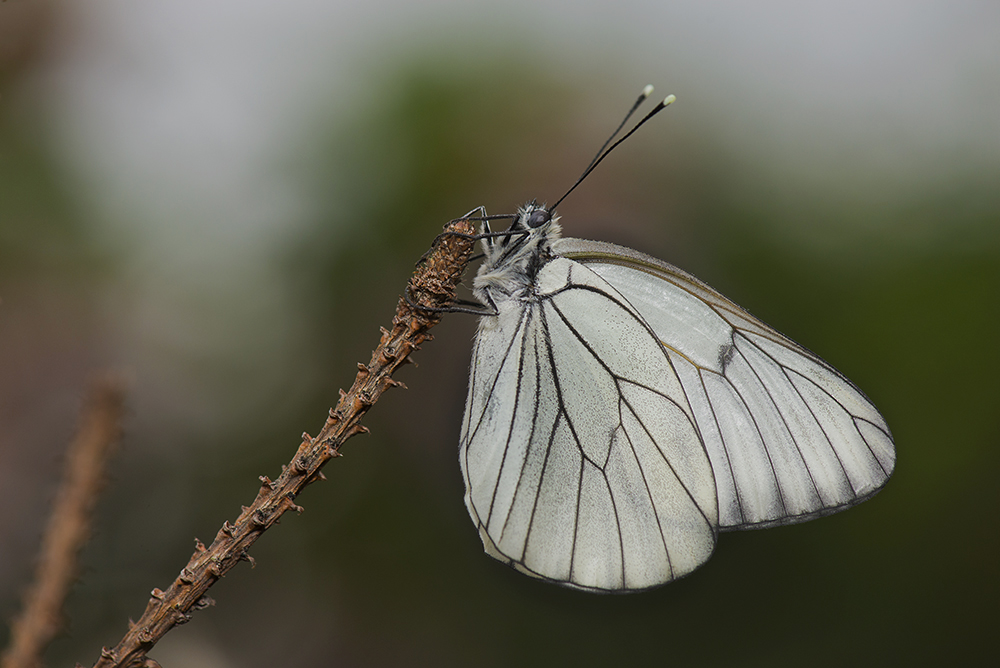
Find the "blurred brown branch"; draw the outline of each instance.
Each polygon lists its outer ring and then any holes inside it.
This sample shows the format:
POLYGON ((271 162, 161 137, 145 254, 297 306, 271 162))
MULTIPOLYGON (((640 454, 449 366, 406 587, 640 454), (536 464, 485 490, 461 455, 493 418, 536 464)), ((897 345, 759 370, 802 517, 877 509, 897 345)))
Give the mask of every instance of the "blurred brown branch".
POLYGON ((120 378, 108 375, 95 381, 81 414, 78 432, 68 448, 64 474, 43 538, 35 581, 27 592, 23 612, 12 624, 10 644, 0 664, 4 668, 33 668, 40 666, 43 652, 62 626, 64 602, 77 571, 77 555, 89 536, 91 515, 103 483, 107 463, 120 437, 124 400, 124 383, 120 378))
MULTIPOLYGON (((341 398, 316 438, 305 434, 294 456, 274 482, 261 475, 262 486, 250 507, 244 507, 234 524, 225 521, 209 548, 199 541, 190 560, 167 590, 154 589, 145 611, 139 621, 132 624, 122 640, 112 649, 104 648, 95 668, 150 666, 157 665, 145 655, 171 628, 190 620, 190 612, 215 604, 206 594, 209 588, 241 561, 254 561, 247 553, 252 544, 288 510, 302 511, 294 499, 311 482, 324 478, 321 469, 332 458, 338 456, 340 447, 351 436, 368 430, 358 422, 386 389, 402 384, 390 378, 395 371, 409 361, 408 356, 430 337, 428 330, 440 321, 440 313, 413 307, 402 297, 398 304, 391 331, 382 330, 381 340, 368 365, 359 363, 356 379, 349 392, 341 392, 341 398)), ((474 241, 467 237, 475 231, 468 221, 454 221, 447 226, 435 245, 421 260, 409 282, 408 292, 417 305, 433 308, 446 307, 454 301, 456 289, 471 255, 474 241)))

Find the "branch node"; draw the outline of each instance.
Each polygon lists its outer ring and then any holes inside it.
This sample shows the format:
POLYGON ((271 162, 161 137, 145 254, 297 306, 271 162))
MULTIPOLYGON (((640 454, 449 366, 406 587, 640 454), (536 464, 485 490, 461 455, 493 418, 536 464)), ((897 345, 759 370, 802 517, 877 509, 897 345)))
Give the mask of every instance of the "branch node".
POLYGON ((285 496, 289 504, 288 509, 293 511, 300 515, 304 511, 303 507, 298 505, 294 502, 295 496, 292 492, 288 492, 285 496))
POLYGON ((296 475, 300 475, 308 471, 309 467, 309 462, 308 458, 304 455, 296 457, 292 464, 292 470, 296 475))
MULTIPOLYGON (((358 424, 351 426, 345 434, 345 439, 350 438, 356 435, 364 433, 369 433, 370 431, 366 426, 358 424)), ((342 456, 342 454, 338 452, 339 455, 342 456)))
POLYGON ((202 610, 215 605, 216 604, 215 600, 206 594, 201 597, 192 605, 191 610, 202 610))

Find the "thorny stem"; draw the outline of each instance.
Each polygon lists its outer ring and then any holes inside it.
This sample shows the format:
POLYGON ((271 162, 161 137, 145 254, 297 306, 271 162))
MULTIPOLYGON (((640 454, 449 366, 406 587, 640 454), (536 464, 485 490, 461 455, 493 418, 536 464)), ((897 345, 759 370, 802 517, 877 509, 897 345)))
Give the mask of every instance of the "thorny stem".
MULTIPOLYGON (((262 475, 260 491, 251 505, 243 508, 235 523, 225 522, 209 547, 197 540, 195 551, 187 564, 166 591, 154 589, 145 611, 114 648, 104 648, 94 668, 149 666, 157 665, 145 655, 172 627, 189 621, 191 612, 215 604, 206 594, 209 588, 241 561, 254 561, 247 553, 252 544, 288 510, 302 511, 294 499, 308 484, 325 478, 321 470, 329 460, 339 455, 339 449, 348 438, 368 430, 358 422, 388 388, 403 385, 390 377, 396 370, 409 361, 408 356, 430 337, 428 330, 440 321, 441 314, 412 307, 400 297, 391 331, 382 330, 382 338, 368 365, 359 363, 356 380, 348 392, 341 391, 341 398, 317 436, 305 435, 295 455, 274 482, 262 475)), ((475 231, 466 219, 449 224, 432 249, 422 258, 409 282, 409 293, 417 305, 434 308, 444 307, 454 301, 456 289, 471 255, 474 241, 457 235, 470 235, 475 231)))
POLYGON ((43 538, 34 582, 26 593, 24 607, 19 617, 12 623, 10 643, 0 662, 1 668, 37 668, 45 649, 62 627, 64 602, 77 573, 77 559, 79 551, 89 537, 92 512, 103 484, 108 461, 119 440, 124 403, 124 382, 110 374, 95 381, 81 414, 77 433, 67 450, 64 476, 54 503, 43 538))

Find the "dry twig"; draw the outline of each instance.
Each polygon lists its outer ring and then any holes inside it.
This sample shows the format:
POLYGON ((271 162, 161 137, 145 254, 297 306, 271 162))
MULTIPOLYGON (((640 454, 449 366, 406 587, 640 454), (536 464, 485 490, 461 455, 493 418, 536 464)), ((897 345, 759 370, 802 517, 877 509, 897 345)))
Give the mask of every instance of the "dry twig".
MULTIPOLYGON (((409 361, 408 356, 430 337, 428 330, 440 321, 440 313, 414 308, 402 297, 398 304, 391 331, 382 330, 381 340, 368 365, 359 363, 357 377, 349 392, 342 392, 337 407, 331 410, 324 426, 315 438, 305 434, 295 455, 275 482, 261 475, 262 486, 250 507, 244 507, 234 523, 225 522, 208 548, 199 541, 190 560, 167 590, 154 589, 145 611, 114 649, 104 648, 95 668, 150 666, 157 665, 145 655, 172 627, 187 622, 191 612, 215 604, 205 592, 240 561, 254 561, 247 553, 251 545, 288 510, 302 511, 294 499, 311 482, 324 478, 321 469, 332 458, 338 456, 340 447, 350 436, 369 431, 358 422, 387 388, 402 385, 390 377, 398 368, 409 361)), ((466 236, 475 232, 468 221, 457 221, 448 225, 436 244, 421 260, 409 283, 409 293, 418 305, 433 308, 446 307, 454 301, 456 288, 470 257, 474 242, 466 236)))
POLYGON ((43 651, 62 627, 64 601, 77 572, 77 555, 89 536, 91 515, 103 483, 107 463, 119 439, 124 400, 123 381, 110 375, 95 381, 81 416, 78 432, 68 448, 64 475, 43 538, 35 581, 27 592, 23 611, 12 625, 10 644, 0 664, 4 668, 33 668, 40 666, 43 651))

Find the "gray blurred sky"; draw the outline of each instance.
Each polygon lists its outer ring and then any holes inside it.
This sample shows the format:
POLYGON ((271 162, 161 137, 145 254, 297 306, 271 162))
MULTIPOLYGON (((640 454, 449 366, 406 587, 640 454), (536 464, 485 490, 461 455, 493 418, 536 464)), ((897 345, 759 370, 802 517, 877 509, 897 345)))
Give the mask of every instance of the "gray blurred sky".
POLYGON ((231 227, 240 228, 240 244, 267 243, 262 231, 287 229, 298 213, 294 189, 274 174, 273 164, 321 109, 350 109, 370 98, 379 64, 428 43, 483 46, 527 44, 552 58, 544 64, 573 77, 599 63, 606 64, 610 91, 620 90, 622 102, 634 95, 632 76, 646 72, 660 93, 675 92, 684 105, 718 120, 720 139, 764 170, 785 170, 801 179, 824 178, 832 164, 850 164, 862 174, 881 167, 903 180, 939 178, 957 152, 996 165, 1000 154, 1000 6, 995 2, 844 1, 835 3, 769 2, 562 2, 378 1, 350 3, 314 0, 217 2, 101 0, 67 5, 73 17, 51 81, 52 108, 73 152, 72 164, 89 189, 102 216, 130 226, 140 220, 151 227, 146 265, 177 250, 210 258, 215 244, 232 244, 231 227), (616 82, 616 65, 629 76, 616 82))

